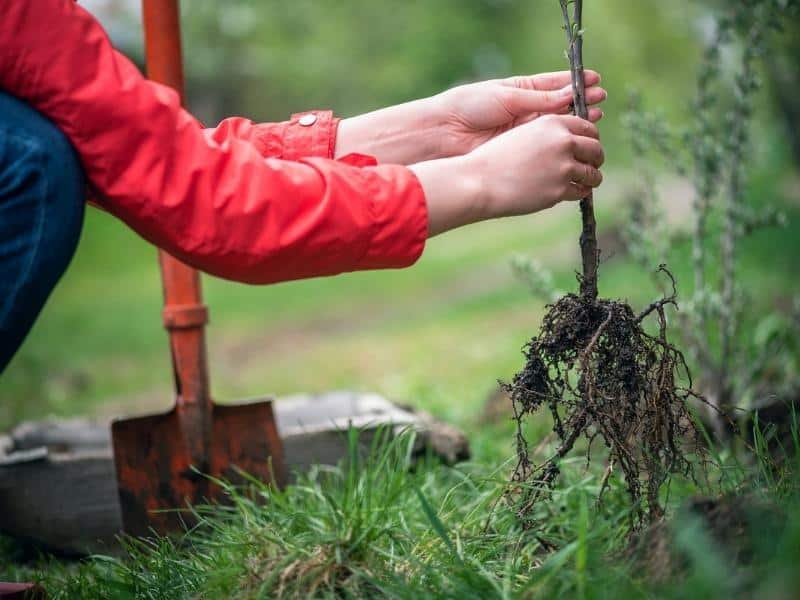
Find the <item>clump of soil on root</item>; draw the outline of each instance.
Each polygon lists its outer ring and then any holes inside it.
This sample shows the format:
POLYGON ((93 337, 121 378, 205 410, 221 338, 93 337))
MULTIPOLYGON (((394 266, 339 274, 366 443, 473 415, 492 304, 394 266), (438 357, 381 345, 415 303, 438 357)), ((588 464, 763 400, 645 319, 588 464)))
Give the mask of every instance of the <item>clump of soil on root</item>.
MULTIPOLYGON (((621 472, 640 524, 647 518, 651 521, 659 519, 663 514, 658 491, 670 475, 676 473, 693 476, 694 463, 689 457, 691 452, 702 452, 700 437, 687 408, 687 400, 693 396, 689 371, 683 356, 667 339, 666 305, 675 305, 675 287, 671 274, 662 266, 661 270, 673 281, 673 295, 654 302, 638 315, 625 302, 596 298, 589 294, 568 294, 549 307, 540 331, 525 347, 526 365, 506 387, 511 397, 517 426, 518 463, 512 479, 518 517, 527 529, 534 525, 534 507, 551 489, 559 474, 559 462, 583 436, 588 442, 588 453, 598 436, 609 450, 609 464, 621 472), (553 419, 553 431, 560 443, 553 456, 540 465, 532 466, 522 428, 525 416, 548 409, 553 419), (648 317, 656 319, 658 332, 651 334, 644 330, 643 323, 648 317), (682 375, 689 382, 685 388, 678 383, 682 375)), ((601 496, 611 471, 609 467, 602 483, 601 496)))

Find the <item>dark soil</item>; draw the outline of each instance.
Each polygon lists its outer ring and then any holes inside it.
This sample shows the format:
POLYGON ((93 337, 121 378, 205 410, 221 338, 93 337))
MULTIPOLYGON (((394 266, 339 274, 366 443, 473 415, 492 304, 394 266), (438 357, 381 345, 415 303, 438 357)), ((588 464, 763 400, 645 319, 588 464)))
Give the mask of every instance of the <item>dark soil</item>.
MULTIPOLYGON (((701 527, 714 549, 730 566, 745 567, 751 563, 755 555, 764 551, 763 546, 778 538, 786 518, 782 509, 774 503, 749 495, 729 495, 717 498, 699 497, 688 501, 678 512, 674 519, 661 521, 638 533, 633 539, 628 553, 640 573, 652 582, 667 582, 685 573, 691 559, 687 553, 687 542, 678 542, 678 537, 690 527, 701 527)), ((743 580, 737 583, 746 586, 747 582, 743 580)), ((745 572, 738 570, 739 575, 744 576, 745 572)))
MULTIPOLYGON (((590 452, 593 443, 599 437, 609 450, 610 461, 622 475, 640 523, 659 519, 663 514, 658 492, 671 473, 693 475, 695 463, 690 458, 694 452, 702 452, 700 437, 688 412, 687 401, 696 396, 691 390, 691 378, 683 356, 667 339, 666 305, 675 305, 674 284, 673 295, 659 300, 637 315, 625 302, 595 298, 586 294, 569 294, 550 306, 539 333, 525 347, 526 365, 506 387, 511 397, 517 424, 518 463, 512 479, 517 513, 524 526, 533 527, 533 508, 551 489, 559 474, 559 461, 572 449, 579 438, 586 438, 590 452), (560 442, 555 454, 541 465, 531 465, 522 427, 525 416, 547 409, 553 418, 553 430, 560 442), (648 317, 655 317, 658 332, 651 334, 644 330, 643 323, 648 317), (688 383, 684 386, 679 383, 681 376, 688 383)), ((660 270, 672 278, 663 265, 660 270)))

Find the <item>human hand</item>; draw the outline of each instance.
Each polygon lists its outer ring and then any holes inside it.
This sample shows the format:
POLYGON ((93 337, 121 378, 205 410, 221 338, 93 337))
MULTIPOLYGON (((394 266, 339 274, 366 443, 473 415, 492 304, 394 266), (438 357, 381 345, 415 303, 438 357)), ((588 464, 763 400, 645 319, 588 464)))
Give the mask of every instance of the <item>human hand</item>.
MULTIPOLYGON (((431 110, 437 111, 440 123, 441 156, 455 156, 467 153, 493 138, 519 125, 529 122, 546 114, 567 114, 573 101, 570 71, 562 71, 528 76, 518 76, 463 85, 448 90, 434 97, 431 110)), ((595 106, 607 98, 607 92, 599 86, 600 76, 596 71, 586 70, 584 76, 587 102, 590 106, 589 120, 596 123, 604 114, 595 106)))
POLYGON ((603 180, 599 168, 603 164, 604 156, 596 125, 572 115, 548 115, 517 127, 491 140, 467 155, 425 162, 410 167, 420 180, 428 201, 429 236, 472 222, 492 218, 532 213, 550 207, 563 200, 576 200, 584 197, 603 180))
MULTIPOLYGON (((352 152, 357 152, 374 156, 381 162, 407 165, 435 159, 463 155, 502 133, 547 114, 567 114, 572 102, 572 91, 569 71, 528 76, 519 76, 458 86, 434 96, 386 108, 343 120, 339 124, 335 152, 337 158, 352 152)), ((595 71, 586 70, 585 75, 587 102, 595 106, 605 99, 607 93, 599 85, 600 77, 595 71)), ((589 111, 589 120, 596 121, 602 117, 602 111, 594 106, 589 111)))
POLYGON ((519 127, 482 145, 465 157, 476 173, 480 173, 484 180, 486 211, 488 218, 526 214, 548 208, 563 200, 577 200, 585 197, 603 181, 599 169, 605 160, 596 125, 573 115, 550 115, 519 127))

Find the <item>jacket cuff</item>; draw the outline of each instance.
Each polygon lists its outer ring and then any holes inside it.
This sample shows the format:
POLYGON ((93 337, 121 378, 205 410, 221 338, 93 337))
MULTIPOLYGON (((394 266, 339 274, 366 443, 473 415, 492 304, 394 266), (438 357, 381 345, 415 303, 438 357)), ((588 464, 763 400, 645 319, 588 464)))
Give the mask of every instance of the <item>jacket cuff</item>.
POLYGON ((422 186, 414 173, 405 167, 397 165, 383 165, 363 170, 374 176, 374 181, 380 182, 383 193, 374 193, 369 203, 373 221, 370 241, 364 254, 356 266, 357 269, 401 268, 413 265, 422 254, 428 235, 428 214, 426 198, 422 186))
POLYGON ((295 161, 305 158, 316 157, 332 159, 334 155, 339 119, 333 115, 332 111, 315 111, 306 112, 293 114, 290 120, 286 124, 283 136, 283 149, 281 159, 295 161))

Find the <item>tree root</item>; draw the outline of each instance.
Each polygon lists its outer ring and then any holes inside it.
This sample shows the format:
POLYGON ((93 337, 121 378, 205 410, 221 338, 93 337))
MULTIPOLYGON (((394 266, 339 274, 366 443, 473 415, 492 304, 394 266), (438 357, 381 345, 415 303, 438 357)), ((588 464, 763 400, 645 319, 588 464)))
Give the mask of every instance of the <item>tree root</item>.
POLYGON ((526 365, 505 388, 511 396, 517 428, 517 465, 512 478, 512 491, 517 496, 516 513, 525 528, 535 525, 534 507, 552 488, 560 472, 559 461, 570 452, 581 436, 588 441, 588 453, 595 438, 600 437, 609 449, 609 459, 622 475, 640 524, 646 519, 652 522, 664 515, 658 493, 670 475, 678 473, 693 477, 696 464, 689 458, 690 454, 703 452, 700 436, 688 409, 687 400, 699 397, 691 389, 691 377, 683 354, 667 340, 666 306, 675 304, 674 279, 663 265, 659 268, 673 281, 673 294, 654 302, 638 315, 625 302, 568 294, 549 307, 540 331, 525 347, 526 365), (538 467, 531 464, 522 428, 525 416, 546 408, 553 418, 553 431, 561 442, 553 455, 538 467), (653 316, 657 318, 658 332, 652 336, 643 329, 642 322, 653 316), (688 382, 685 388, 678 383, 682 375, 688 382))

